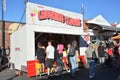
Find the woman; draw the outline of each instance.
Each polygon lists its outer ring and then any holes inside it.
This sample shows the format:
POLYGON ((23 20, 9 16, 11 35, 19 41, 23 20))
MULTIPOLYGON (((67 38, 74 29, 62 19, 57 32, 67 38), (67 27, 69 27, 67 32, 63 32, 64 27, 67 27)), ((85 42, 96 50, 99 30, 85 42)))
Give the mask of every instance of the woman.
POLYGON ((88 47, 86 51, 86 63, 88 63, 90 67, 89 79, 90 78, 94 78, 95 74, 95 60, 91 57, 94 57, 92 55, 94 51, 94 49, 92 44, 91 42, 88 46, 88 47))
POLYGON ((103 63, 105 62, 105 56, 104 58, 105 54, 105 48, 103 43, 101 41, 98 47, 98 51, 99 63, 102 64, 102 67, 100 68, 103 68, 103 63))

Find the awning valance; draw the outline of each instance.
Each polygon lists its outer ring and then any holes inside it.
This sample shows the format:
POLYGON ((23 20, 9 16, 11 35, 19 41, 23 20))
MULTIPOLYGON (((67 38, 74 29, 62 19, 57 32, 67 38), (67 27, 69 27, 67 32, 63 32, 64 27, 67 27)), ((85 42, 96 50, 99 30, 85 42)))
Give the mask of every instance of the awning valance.
POLYGON ((118 35, 110 38, 115 39, 120 39, 120 33, 119 35, 118 35))
POLYGON ((92 25, 92 29, 100 27, 104 30, 116 31, 120 31, 120 27, 116 27, 104 25, 91 23, 85 23, 89 26, 88 27, 92 25))

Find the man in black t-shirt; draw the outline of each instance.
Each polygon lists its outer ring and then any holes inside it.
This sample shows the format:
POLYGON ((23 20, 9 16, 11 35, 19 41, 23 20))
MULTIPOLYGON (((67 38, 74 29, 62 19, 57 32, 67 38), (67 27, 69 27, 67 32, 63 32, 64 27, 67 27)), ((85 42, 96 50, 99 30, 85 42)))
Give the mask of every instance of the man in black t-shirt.
POLYGON ((38 45, 37 52, 36 50, 37 58, 41 64, 42 68, 41 71, 43 72, 45 67, 44 63, 45 65, 45 59, 46 53, 45 55, 45 50, 46 49, 42 48, 42 45, 39 41, 38 45))

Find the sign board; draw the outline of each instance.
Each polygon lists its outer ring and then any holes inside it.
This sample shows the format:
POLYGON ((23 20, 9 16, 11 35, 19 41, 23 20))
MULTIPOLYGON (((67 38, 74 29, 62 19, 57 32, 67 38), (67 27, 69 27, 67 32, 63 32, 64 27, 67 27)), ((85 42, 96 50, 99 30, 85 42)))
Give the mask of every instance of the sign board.
POLYGON ((78 28, 82 29, 83 18, 82 14, 72 12, 59 9, 46 6, 35 4, 29 2, 27 3, 26 16, 26 23, 29 24, 40 25, 55 26, 60 27, 58 26, 63 27, 69 27, 69 28, 71 27, 78 28))

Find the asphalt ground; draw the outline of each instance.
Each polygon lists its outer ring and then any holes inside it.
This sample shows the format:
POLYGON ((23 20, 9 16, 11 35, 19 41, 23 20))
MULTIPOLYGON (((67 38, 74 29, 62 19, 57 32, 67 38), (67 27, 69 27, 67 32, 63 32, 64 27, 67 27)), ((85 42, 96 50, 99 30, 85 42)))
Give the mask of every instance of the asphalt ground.
POLYGON ((47 75, 41 77, 39 76, 30 77, 30 79, 27 75, 27 73, 23 72, 22 75, 18 76, 16 70, 12 70, 8 68, 7 69, 3 69, 0 73, 0 80, 119 80, 117 79, 120 74, 120 68, 112 67, 105 65, 101 70, 101 65, 97 65, 99 66, 96 66, 95 71, 95 77, 93 79, 89 79, 89 68, 82 68, 84 67, 79 68, 79 69, 76 73, 76 77, 72 77, 70 73, 66 72, 62 72, 64 73, 61 75, 54 75, 53 77, 53 75, 48 78, 47 79, 47 75))

